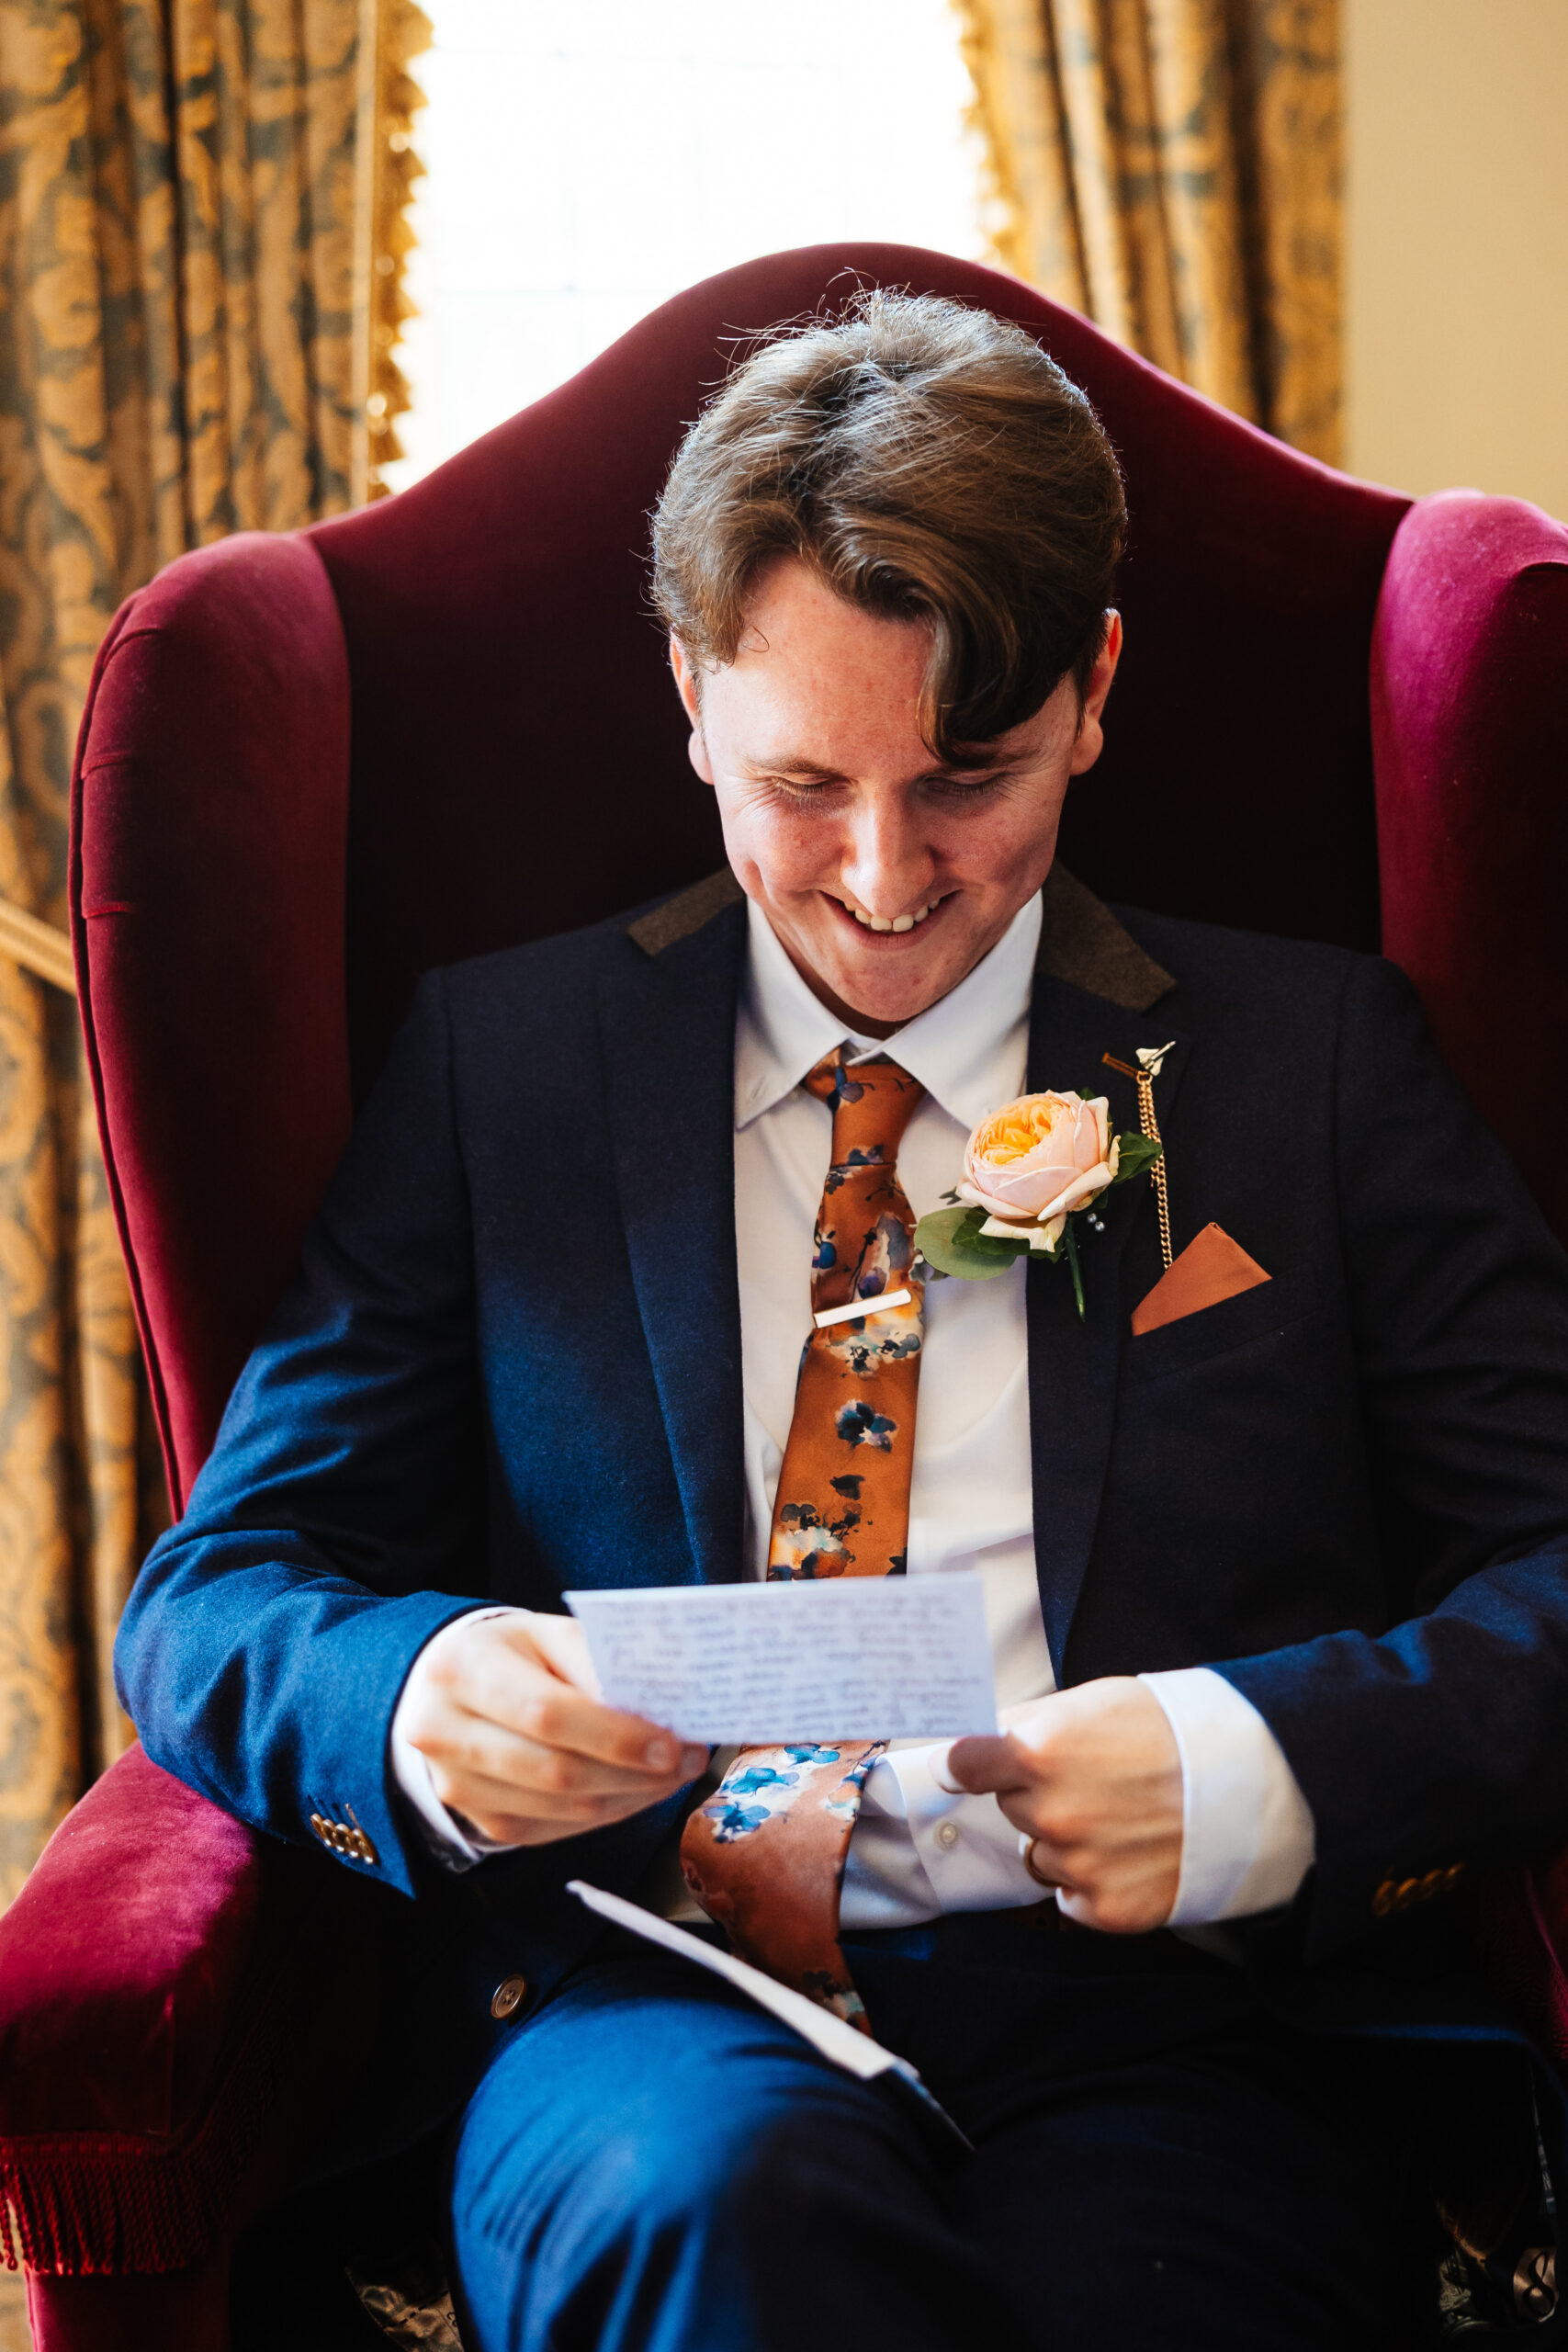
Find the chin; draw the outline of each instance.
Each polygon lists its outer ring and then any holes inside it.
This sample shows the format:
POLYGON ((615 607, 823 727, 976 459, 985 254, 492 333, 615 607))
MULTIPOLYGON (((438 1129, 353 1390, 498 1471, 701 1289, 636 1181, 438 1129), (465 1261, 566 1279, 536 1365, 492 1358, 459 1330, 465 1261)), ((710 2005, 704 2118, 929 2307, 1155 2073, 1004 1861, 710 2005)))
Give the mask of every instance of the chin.
POLYGON ((886 1023, 909 1022, 948 992, 959 978, 934 964, 924 969, 911 969, 894 975, 884 969, 844 971, 839 978, 829 982, 842 1002, 872 1020, 886 1023))

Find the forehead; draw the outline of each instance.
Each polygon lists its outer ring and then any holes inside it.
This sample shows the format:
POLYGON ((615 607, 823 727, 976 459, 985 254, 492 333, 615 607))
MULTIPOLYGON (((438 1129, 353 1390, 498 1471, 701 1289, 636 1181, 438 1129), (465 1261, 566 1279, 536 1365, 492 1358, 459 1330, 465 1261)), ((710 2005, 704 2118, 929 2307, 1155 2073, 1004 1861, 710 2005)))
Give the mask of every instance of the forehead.
POLYGON ((891 678, 917 692, 931 650, 931 624, 922 619, 905 620, 872 614, 840 597, 801 558, 778 558, 760 574, 747 601, 747 619, 731 669, 740 672, 811 676, 825 688, 844 680, 863 685, 891 678))
POLYGON ((806 563, 785 557, 764 571, 748 602, 747 623, 733 662, 709 671, 705 680, 705 697, 722 708, 727 718, 768 734, 834 734, 868 728, 902 733, 919 742, 917 707, 932 642, 930 624, 870 615, 836 595, 806 563))
MULTIPOLYGON (((844 775, 916 776, 938 766, 919 727, 919 697, 931 645, 931 624, 873 616, 838 597, 806 562, 785 557, 759 578, 735 662, 708 671, 704 681, 705 717, 722 730, 732 756, 751 767, 796 768, 844 775)), ((1028 760, 1054 732, 1053 701, 964 766, 970 771, 1028 760)))

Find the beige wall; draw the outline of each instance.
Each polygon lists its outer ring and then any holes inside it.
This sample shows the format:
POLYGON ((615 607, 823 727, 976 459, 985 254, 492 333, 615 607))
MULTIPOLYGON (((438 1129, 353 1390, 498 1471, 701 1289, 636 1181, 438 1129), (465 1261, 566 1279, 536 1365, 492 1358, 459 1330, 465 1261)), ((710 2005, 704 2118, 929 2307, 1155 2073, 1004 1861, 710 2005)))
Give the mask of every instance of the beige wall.
POLYGON ((1528 497, 1568 519, 1568 0, 1342 0, 1347 172, 1346 325, 1347 426, 1344 460, 1349 470, 1418 493, 1458 484, 1528 497))

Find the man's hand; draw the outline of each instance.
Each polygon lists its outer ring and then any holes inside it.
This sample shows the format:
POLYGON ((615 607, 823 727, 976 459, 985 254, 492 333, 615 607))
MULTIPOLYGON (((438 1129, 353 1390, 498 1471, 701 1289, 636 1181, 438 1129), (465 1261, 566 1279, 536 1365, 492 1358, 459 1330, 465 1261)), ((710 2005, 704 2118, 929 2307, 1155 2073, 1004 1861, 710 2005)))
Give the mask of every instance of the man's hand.
POLYGON ((626 1818, 673 1794, 706 1767, 708 1752, 643 1719, 605 1706, 597 1700, 582 1628, 570 1618, 520 1611, 504 1618, 461 1618, 442 1630, 419 1655, 406 1687, 400 1722, 411 1743, 427 1758, 437 1796, 491 1840, 513 1845, 546 1845, 626 1818))
POLYGON ((950 1750, 945 1777, 970 1792, 994 1792, 1007 1819, 1033 1839, 1031 1862, 1039 1877, 1060 1887, 1060 1907, 1077 1922, 1113 1933, 1133 1934, 1156 1929, 1169 1917, 1178 1893, 1183 1835, 1183 1787, 1179 1751, 1164 1711, 1151 1690, 1134 1679, 1118 1677, 1093 1681, 1004 1712, 1005 1736, 958 1739, 950 1750))

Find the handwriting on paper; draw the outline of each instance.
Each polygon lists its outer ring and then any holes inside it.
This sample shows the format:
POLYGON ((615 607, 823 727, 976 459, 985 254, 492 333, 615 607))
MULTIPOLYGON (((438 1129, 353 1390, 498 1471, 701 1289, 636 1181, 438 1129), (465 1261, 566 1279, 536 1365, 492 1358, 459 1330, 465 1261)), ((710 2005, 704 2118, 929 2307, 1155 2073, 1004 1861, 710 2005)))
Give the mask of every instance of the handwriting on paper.
POLYGON ((997 1730, 995 1690, 979 1571, 964 1570, 932 1575, 568 1592, 564 1599, 583 1625, 604 1701, 671 1728, 684 1738, 713 1744, 895 1737, 939 1739, 997 1730))

